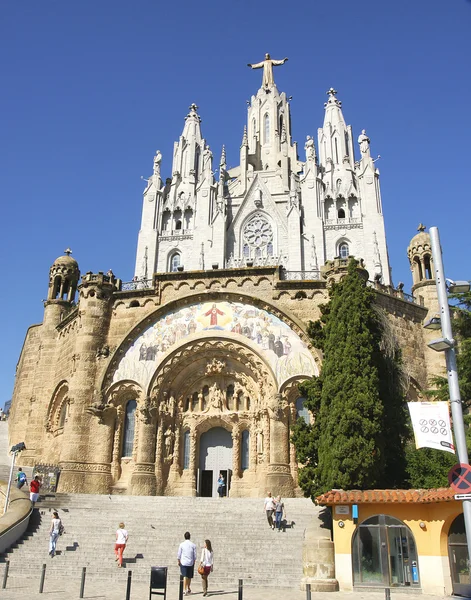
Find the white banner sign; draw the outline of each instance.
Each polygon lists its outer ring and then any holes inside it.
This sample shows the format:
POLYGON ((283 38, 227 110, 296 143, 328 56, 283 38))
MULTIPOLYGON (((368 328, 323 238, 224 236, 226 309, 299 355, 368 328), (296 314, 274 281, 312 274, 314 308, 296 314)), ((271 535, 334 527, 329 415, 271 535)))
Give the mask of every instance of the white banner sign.
POLYGON ((416 445, 416 448, 428 447, 455 453, 452 436, 449 413, 448 402, 409 402, 408 405, 411 417, 416 445))

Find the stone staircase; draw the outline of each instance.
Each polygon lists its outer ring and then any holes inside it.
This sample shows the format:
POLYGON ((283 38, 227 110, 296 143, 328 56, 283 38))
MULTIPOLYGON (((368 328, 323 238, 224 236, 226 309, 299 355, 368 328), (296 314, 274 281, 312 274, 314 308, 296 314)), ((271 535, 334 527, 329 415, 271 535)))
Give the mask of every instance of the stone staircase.
POLYGON ((198 550, 198 560, 205 537, 211 540, 215 555, 215 565, 210 587, 226 587, 236 585, 239 578, 244 579, 244 585, 290 587, 298 588, 303 577, 302 554, 305 529, 315 521, 322 526, 319 516, 320 509, 307 499, 286 499, 285 504, 288 517, 288 526, 283 532, 272 531, 267 524, 262 499, 119 496, 108 496, 58 494, 54 496, 47 496, 37 504, 25 537, 0 558, 1 562, 10 560, 10 576, 39 576, 43 562, 47 564, 48 577, 79 576, 82 567, 87 567, 87 577, 98 577, 102 580, 125 581, 128 569, 133 569, 133 580, 148 581, 151 566, 168 566, 169 584, 176 584, 180 578, 176 560, 176 553, 185 531, 189 530, 198 550), (52 560, 48 555, 48 532, 53 510, 57 510, 64 524, 66 532, 58 541, 58 554, 52 560), (118 569, 114 559, 114 547, 115 531, 120 521, 124 521, 130 537, 125 552, 125 569, 118 569))

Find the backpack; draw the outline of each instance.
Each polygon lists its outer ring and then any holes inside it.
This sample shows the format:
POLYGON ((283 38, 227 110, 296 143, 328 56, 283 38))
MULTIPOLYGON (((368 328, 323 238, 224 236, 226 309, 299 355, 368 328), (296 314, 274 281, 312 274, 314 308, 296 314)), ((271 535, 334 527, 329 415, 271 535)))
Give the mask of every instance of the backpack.
POLYGON ((63 534, 65 531, 64 527, 61 521, 59 528, 59 536, 63 535, 63 534))
POLYGON ((19 475, 19 482, 22 483, 26 482, 26 474, 23 472, 22 471, 19 475))

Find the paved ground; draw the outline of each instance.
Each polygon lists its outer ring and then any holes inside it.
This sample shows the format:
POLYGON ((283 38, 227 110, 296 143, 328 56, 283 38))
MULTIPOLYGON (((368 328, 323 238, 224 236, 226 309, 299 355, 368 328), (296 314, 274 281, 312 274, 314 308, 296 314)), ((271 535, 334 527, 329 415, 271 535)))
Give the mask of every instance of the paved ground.
MULTIPOLYGON (((79 598, 80 586, 80 577, 72 577, 62 581, 49 581, 46 576, 43 594, 39 594, 39 579, 34 583, 17 578, 9 578, 6 589, 0 589, 0 599, 11 600, 23 599, 34 600, 45 599, 58 600, 68 600, 79 598)), ((306 600, 306 592, 302 591, 283 588, 252 588, 246 586, 243 590, 243 600, 271 600, 275 598, 283 600, 306 600)), ((112 582, 105 583, 91 580, 86 582, 85 587, 84 598, 96 600, 126 600, 126 584, 120 584, 114 588, 112 582)), ((312 600, 384 600, 386 594, 378 592, 356 592, 312 593, 312 600)), ((392 600, 417 600, 421 598, 425 600, 442 600, 443 596, 436 596, 399 592, 392 590, 391 595, 392 600)), ((238 600, 238 593, 237 588, 222 590, 211 590, 211 584, 208 597, 232 600, 238 600)), ((131 600, 146 600, 149 596, 149 587, 141 583, 137 583, 131 586, 131 600)), ((202 599, 201 582, 195 578, 193 585, 193 598, 202 599)), ((178 587, 170 586, 167 591, 167 600, 178 600, 178 587)), ((163 596, 151 596, 155 600, 163 596)), ((3 580, 3 572, 0 576, 3 580)))

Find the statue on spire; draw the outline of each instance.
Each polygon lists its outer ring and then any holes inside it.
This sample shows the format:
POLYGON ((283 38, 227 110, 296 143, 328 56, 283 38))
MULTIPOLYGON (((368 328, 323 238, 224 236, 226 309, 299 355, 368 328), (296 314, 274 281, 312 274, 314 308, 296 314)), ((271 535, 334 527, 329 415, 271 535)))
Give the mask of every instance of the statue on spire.
POLYGON ((358 138, 358 142, 360 146, 361 155, 362 154, 367 154, 369 155, 370 144, 370 140, 366 134, 366 130, 364 128, 358 138))
POLYGON ((263 72, 262 87, 266 90, 274 86, 273 70, 273 66, 279 66, 284 64, 289 58, 285 58, 281 60, 275 60, 271 59, 270 54, 266 52, 265 56, 265 60, 255 64, 247 64, 247 66, 253 69, 263 68, 263 72))

